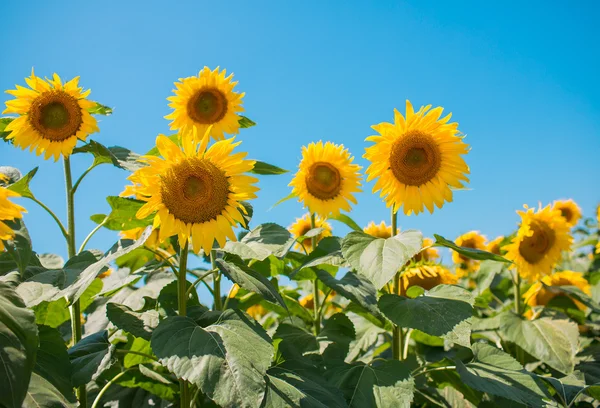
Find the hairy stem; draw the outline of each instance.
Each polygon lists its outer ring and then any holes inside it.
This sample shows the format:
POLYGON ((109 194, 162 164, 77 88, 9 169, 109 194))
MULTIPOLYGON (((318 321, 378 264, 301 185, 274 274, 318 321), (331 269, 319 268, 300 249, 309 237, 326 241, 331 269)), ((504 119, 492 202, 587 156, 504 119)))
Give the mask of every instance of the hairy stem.
MULTIPOLYGON (((189 246, 187 240, 180 250, 179 270, 177 279, 178 285, 178 312, 179 316, 186 316, 187 298, 187 277, 186 279, 187 272, 188 250, 189 246)), ((183 379, 179 379, 180 389, 180 408, 190 408, 189 384, 183 379)))
MULTIPOLYGON (((320 332, 321 321, 320 310, 320 301, 318 279, 316 276, 313 285, 313 301, 314 323, 314 332, 317 337, 320 332)), ((314 229, 316 226, 316 216, 314 212, 310 214, 311 225, 311 229, 314 229)), ((311 240, 312 251, 316 250, 317 241, 317 237, 312 235, 311 240)))
MULTIPOLYGON (((394 324, 393 326, 393 330, 392 349, 393 359, 399 360, 403 360, 403 349, 404 337, 402 329, 398 326, 394 324)), ((392 236, 397 235, 397 214, 392 206, 391 215, 391 220, 392 236)), ((393 290, 395 294, 400 294, 400 274, 401 273, 397 272, 394 277, 393 290)))
POLYGON ((92 408, 96 408, 99 406, 101 399, 111 385, 115 383, 116 381, 128 372, 137 369, 137 367, 132 367, 118 374, 109 381, 100 391, 97 395, 91 407, 92 408))
POLYGON ((213 248, 210 253, 211 265, 213 270, 217 270, 216 274, 214 278, 213 296, 214 300, 214 310, 222 310, 221 291, 221 274, 216 266, 216 252, 213 248))
POLYGON ((98 231, 105 225, 108 220, 107 216, 105 219, 92 230, 84 240, 79 249, 78 252, 79 253, 83 252, 87 244, 94 234, 98 231))

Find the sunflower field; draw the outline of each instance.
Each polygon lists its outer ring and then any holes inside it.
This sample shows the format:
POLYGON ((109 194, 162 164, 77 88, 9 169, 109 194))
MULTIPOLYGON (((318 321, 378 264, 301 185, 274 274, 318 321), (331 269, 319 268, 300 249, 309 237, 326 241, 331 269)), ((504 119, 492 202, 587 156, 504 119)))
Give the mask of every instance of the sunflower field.
POLYGON ((493 239, 473 230, 458 237, 424 236, 420 231, 400 229, 403 218, 445 210, 456 191, 469 188, 469 141, 441 106, 404 106, 389 112, 389 122, 374 124, 361 152, 351 152, 343 145, 317 140, 297 149, 300 159, 295 168, 247 158, 244 148, 244 130, 257 124, 244 114, 244 95, 226 69, 204 67, 195 75, 179 79, 168 99, 170 135, 159 135, 145 152, 133 152, 125 146, 105 146, 94 134, 100 131, 99 116, 111 115, 113 109, 94 100, 78 78, 43 77, 34 72, 9 93, 0 123, 3 148, 25 150, 64 169, 66 208, 50 208, 36 195, 35 183, 44 183, 45 173, 29 168, 0 167, 0 408, 39 407, 245 407, 250 408, 521 407, 594 407, 600 397, 600 213, 585 216, 573 199, 518 208, 519 223, 493 239), (105 214, 87 214, 96 225, 86 237, 75 236, 78 190, 90 172, 101 172, 109 165, 130 173, 118 196, 108 196, 105 214), (257 183, 261 177, 285 177, 289 187, 275 207, 296 199, 305 209, 290 226, 253 222, 253 200, 261 194, 257 183), (64 240, 69 258, 39 252, 27 229, 27 208, 41 207, 60 233, 47 239, 64 240), (351 218, 358 194, 370 181, 390 214, 361 227, 351 218), (100 230, 113 230, 115 244, 108 248, 90 248, 89 241, 100 230), (71 161, 90 163, 88 170, 74 175, 71 161), (355 154, 369 164, 363 168, 355 162, 355 154), (350 233, 335 235, 338 224, 350 233), (442 263, 442 251, 452 255, 442 263))

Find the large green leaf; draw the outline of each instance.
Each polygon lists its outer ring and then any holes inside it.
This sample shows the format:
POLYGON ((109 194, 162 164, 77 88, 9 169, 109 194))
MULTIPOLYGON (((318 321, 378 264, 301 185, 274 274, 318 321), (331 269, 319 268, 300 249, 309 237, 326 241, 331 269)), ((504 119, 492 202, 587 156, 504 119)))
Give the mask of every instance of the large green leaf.
POLYGON ((83 146, 77 147, 73 150, 73 154, 80 153, 91 153, 94 157, 93 165, 107 164, 111 164, 115 167, 131 171, 134 171, 144 166, 143 164, 137 161, 140 156, 125 148, 117 146, 111 147, 107 147, 93 140, 89 140, 89 142, 83 146))
POLYGON ((350 407, 363 408, 387 408, 410 407, 413 399, 414 387, 414 381, 407 366, 398 360, 389 360, 379 364, 368 365, 363 363, 345 364, 327 371, 326 376, 328 380, 342 391, 350 407))
POLYGON ((114 303, 108 303, 106 306, 106 313, 108 318, 116 327, 125 331, 133 335, 147 340, 151 340, 152 331, 159 325, 159 315, 157 311, 151 310, 144 312, 136 312, 127 306, 114 303))
POLYGON ((112 114, 113 110, 113 109, 105 105, 101 104, 97 102, 93 102, 95 103, 95 105, 87 109, 90 114, 94 114, 108 116, 112 114))
POLYGON ((500 274, 502 270, 505 265, 504 263, 490 260, 484 260, 481 264, 479 269, 474 277, 475 283, 475 288, 472 293, 476 296, 481 295, 485 290, 489 288, 493 281, 495 276, 500 274))
POLYGON ((256 227, 243 237, 240 242, 236 242, 228 241, 222 251, 234 254, 244 259, 254 259, 262 261, 271 255, 278 257, 283 257, 288 252, 295 241, 287 229, 271 222, 256 227))
POLYGON ((38 332, 33 312, 25 308, 25 304, 13 289, 4 282, 0 282, 0 384, 2 384, 2 392, 0 392, 0 404, 9 408, 19 408, 25 398, 31 375, 35 362, 38 345, 38 332))
MULTIPOLYGON (((164 286, 161 290, 157 298, 157 300, 161 307, 165 310, 168 315, 176 315, 179 307, 178 298, 178 285, 177 281, 172 281, 164 286)), ((186 301, 187 308, 200 305, 197 290, 190 290, 192 283, 186 280, 186 291, 189 290, 186 301)))
POLYGON ((507 263, 512 263, 512 262, 501 256, 482 250, 474 248, 462 247, 458 246, 453 242, 439 235, 434 234, 435 240, 436 238, 435 246, 441 246, 449 248, 468 258, 476 260, 490 260, 507 263))
POLYGON ((139 365, 139 370, 131 370, 121 377, 117 383, 121 386, 131 388, 140 388, 149 392, 165 400, 174 400, 178 390, 178 386, 170 381, 166 378, 143 365, 139 365))
POLYGON ((8 241, 4 241, 5 252, 0 255, 8 257, 5 259, 0 258, 0 273, 6 273, 18 269, 21 277, 26 277, 27 269, 30 265, 41 266, 32 249, 31 239, 24 223, 20 218, 13 220, 2 220, 14 233, 14 237, 8 241))
POLYGON ((387 284, 404 264, 420 251, 422 246, 422 235, 420 231, 409 230, 387 239, 377 238, 362 232, 355 231, 348 234, 342 241, 342 251, 345 258, 356 271, 369 279, 378 290, 387 284))
POLYGON ((569 375, 559 379, 552 377, 542 376, 538 376, 538 378, 550 384, 556 391, 564 403, 569 406, 580 393, 582 391, 589 387, 586 383, 584 373, 579 371, 575 371, 569 375))
POLYGON ((355 340, 356 334, 353 323, 350 320, 344 313, 336 313, 326 320, 323 328, 318 337, 322 350, 324 347, 323 357, 327 359, 338 359, 342 361, 346 358, 349 350, 350 343, 355 340))
POLYGON ((346 225, 354 231, 364 232, 363 231, 363 230, 352 218, 345 214, 340 213, 340 214, 332 216, 333 217, 330 218, 343 223, 346 225))
MULTIPOLYGON (((127 350, 140 353, 146 354, 152 356, 153 354, 150 343, 149 341, 139 337, 132 338, 130 335, 129 338, 127 350)), ((127 353, 123 360, 123 366, 126 368, 134 367, 140 364, 149 363, 153 363, 155 360, 140 354, 127 353)))
POLYGON ((34 371, 48 381, 69 401, 74 402, 73 387, 71 383, 72 368, 65 343, 59 331, 50 327, 42 325, 38 325, 39 343, 34 371))
POLYGON ((288 173, 289 171, 267 163, 260 161, 256 161, 256 162, 252 170, 249 172, 260 175, 278 175, 288 173))
POLYGON ((565 374, 569 374, 573 372, 579 340, 579 334, 577 324, 569 320, 562 320, 546 317, 533 320, 524 320, 511 312, 503 315, 501 326, 501 333, 507 340, 516 344, 532 356, 565 374))
POLYGON ((31 181, 38 171, 38 167, 36 167, 18 180, 18 181, 8 186, 8 189, 17 193, 22 197, 29 198, 34 198, 34 196, 30 189, 29 185, 31 181))
POLYGON ((470 338, 473 297, 470 292, 457 286, 447 285, 439 285, 419 297, 412 299, 402 296, 390 294, 383 295, 379 300, 378 304, 380 309, 391 321, 399 326, 417 329, 434 336, 440 336, 466 347, 470 347, 470 338))
POLYGON ((177 316, 168 318, 161 322, 153 333, 151 343, 153 351, 160 359, 161 363, 177 376, 195 384, 210 398, 222 407, 257 407, 264 398, 266 384, 264 377, 273 357, 273 349, 270 339, 262 327, 239 310, 226 310, 216 323, 203 328, 190 318, 177 316))
POLYGON ((22 406, 22 408, 73 408, 77 406, 77 404, 68 400, 55 386, 46 379, 35 373, 33 373, 27 390, 27 394, 22 406))
POLYGON ((69 355, 72 367, 72 375, 71 379, 73 386, 78 387, 98 378, 101 373, 113 363, 113 357, 115 346, 111 344, 108 339, 108 333, 105 331, 89 335, 68 350, 69 355))
POLYGON ((344 267, 349 266, 343 256, 341 246, 341 239, 337 237, 325 237, 318 243, 317 248, 310 253, 303 262, 301 266, 296 269, 292 275, 292 277, 301 270, 306 268, 310 268, 323 265, 328 265, 340 267, 344 267))
POLYGON ((476 360, 465 365, 460 360, 456 361, 457 369, 464 384, 476 390, 518 402, 529 406, 540 407, 545 406, 543 399, 549 399, 549 395, 544 385, 530 373, 524 370, 522 366, 508 354, 496 348, 485 343, 475 343, 472 348, 476 360))
POLYGON ((111 230, 119 231, 123 231, 136 228, 142 228, 151 224, 154 217, 152 214, 144 219, 139 219, 135 216, 137 212, 146 202, 129 198, 114 196, 108 196, 106 199, 111 208, 111 213, 107 215, 101 214, 96 214, 91 216, 91 220, 99 224, 104 222, 104 227, 111 230))

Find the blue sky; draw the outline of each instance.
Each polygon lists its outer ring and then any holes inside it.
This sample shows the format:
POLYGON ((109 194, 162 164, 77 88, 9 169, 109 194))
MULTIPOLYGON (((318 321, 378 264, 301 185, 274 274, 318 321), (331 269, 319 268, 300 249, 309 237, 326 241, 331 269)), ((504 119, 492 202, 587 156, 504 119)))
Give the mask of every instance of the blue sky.
MULTIPOLYGON (((163 116, 170 113, 166 100, 178 78, 196 74, 204 66, 219 66, 235 73, 239 91, 244 91, 246 114, 259 124, 239 135, 250 156, 294 171, 301 157, 301 146, 322 139, 345 144, 364 168, 364 138, 372 134, 371 124, 392 120, 394 106, 402 110, 407 97, 416 105, 433 104, 452 112, 472 149, 466 159, 471 168, 471 190, 456 192, 454 201, 431 214, 399 218, 401 229, 418 228, 428 235, 438 233, 450 238, 475 228, 491 237, 512 232, 518 220, 515 210, 560 198, 574 198, 589 216, 600 199, 597 177, 600 146, 600 53, 592 51, 600 37, 597 1, 578 2, 576 8, 564 2, 544 1, 513 2, 271 1, 177 1, 29 2, 2 2, 0 36, 5 39, 0 67, 0 89, 11 89, 35 68, 37 75, 49 76, 55 71, 65 78, 81 75, 80 84, 92 90, 91 98, 115 108, 113 116, 100 118, 100 133, 91 137, 107 146, 121 145, 141 153, 151 149, 157 134, 170 132, 163 116)), ((11 165, 25 171, 41 166, 31 186, 35 194, 64 218, 64 185, 61 163, 49 162, 5 144, 0 144, 0 165, 11 165)), ((96 169, 84 182, 76 198, 79 243, 94 225, 88 215, 108 211, 104 197, 120 193, 128 173, 106 165, 96 169)), ((288 194, 291 174, 261 178, 253 225, 270 220, 286 226, 303 213, 300 205, 290 201, 268 212, 273 203, 288 194)), ((20 200, 30 210, 26 217, 37 252, 67 253, 58 230, 46 214, 30 201, 20 200)), ((368 184, 351 216, 360 224, 389 219, 389 212, 368 184)), ((91 239, 90 247, 106 250, 116 239, 116 233, 104 230, 91 239)), ((83 156, 73 158, 76 173, 85 169, 91 160, 83 156)), ((338 235, 348 230, 335 223, 338 235)), ((0 103, 10 97, 3 93, 0 103)))

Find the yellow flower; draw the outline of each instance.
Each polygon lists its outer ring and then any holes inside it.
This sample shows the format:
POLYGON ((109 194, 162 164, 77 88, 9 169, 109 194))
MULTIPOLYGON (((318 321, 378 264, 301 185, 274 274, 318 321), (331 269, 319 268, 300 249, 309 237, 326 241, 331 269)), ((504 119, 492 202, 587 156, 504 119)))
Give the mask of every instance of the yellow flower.
POLYGON ((397 211, 403 206, 404 213, 408 215, 424 211, 424 206, 432 213, 435 205, 440 209, 446 201, 451 203, 453 196, 451 188, 463 188, 463 181, 468 182, 469 168, 461 156, 467 153, 470 147, 462 141, 457 123, 448 123, 451 114, 439 120, 444 108, 440 107, 430 110, 431 105, 422 108, 415 114, 411 103, 406 101, 406 118, 396 109, 394 124, 384 122, 371 127, 380 134, 366 138, 375 144, 367 148, 364 157, 371 162, 367 170, 367 181, 377 179, 373 188, 373 192, 381 191, 380 195, 385 198, 386 205, 397 211))
POLYGON ((238 284, 236 283, 235 282, 230 290, 228 297, 231 298, 235 298, 237 294, 238 293, 240 288, 238 284))
POLYGON ((233 135, 239 133, 239 124, 240 116, 237 114, 245 109, 241 106, 244 93, 239 93, 232 91, 238 82, 232 82, 233 73, 226 77, 226 70, 219 71, 219 66, 212 71, 208 67, 204 67, 196 77, 180 78, 180 82, 175 83, 175 95, 167 98, 170 102, 169 106, 175 110, 164 118, 172 120, 169 127, 173 130, 178 130, 182 134, 190 132, 195 128, 199 137, 208 134, 207 129, 212 126, 211 136, 216 140, 223 140, 225 133, 233 135))
MULTIPOLYGON (((307 214, 300 218, 296 218, 296 221, 287 228, 295 238, 305 235, 311 228, 310 216, 307 214)), ((323 228, 323 230, 316 238, 317 243, 324 238, 332 235, 332 227, 327 221, 317 216, 315 218, 315 228, 323 228)), ((300 251, 304 248, 308 253, 312 252, 312 240, 309 238, 300 243, 296 243, 295 248, 300 251)))
POLYGON ((246 310, 246 313, 256 320, 260 319, 260 318, 268 313, 268 312, 262 305, 258 304, 257 304, 250 307, 246 310))
POLYGON ((500 245, 503 240, 504 240, 504 236, 498 236, 487 244, 486 249, 486 251, 490 252, 497 255, 500 255, 501 246, 500 245))
MULTIPOLYGON (((146 241, 145 240, 144 246, 155 250, 160 250, 164 251, 169 255, 175 255, 175 249, 171 243, 168 240, 163 242, 159 241, 160 232, 160 228, 155 228, 152 232, 146 241)), ((146 227, 140 227, 128 230, 120 231, 120 235, 123 239, 127 239, 136 240, 140 238, 142 234, 146 227)), ((156 255, 156 259, 159 260, 164 259, 156 255)))
POLYGON ((438 285, 443 284, 457 284, 457 277, 441 265, 418 265, 404 271, 401 276, 401 283, 400 294, 405 295, 407 290, 412 286, 419 286, 426 290, 429 290, 438 285))
POLYGON ((20 195, 4 187, 0 187, 0 251, 4 251, 5 248, 2 241, 11 240, 14 236, 13 230, 6 224, 2 221, 11 221, 22 218, 22 213, 27 212, 24 208, 10 201, 9 202, 9 197, 19 197, 20 195))
MULTIPOLYGON (((336 291, 331 291, 325 300, 323 300, 324 293, 319 290, 320 298, 320 304, 323 302, 329 302, 329 306, 328 304, 325 311, 325 316, 329 316, 336 313, 342 310, 331 302, 336 295, 336 291)), ((309 310, 314 310, 314 296, 312 293, 302 297, 299 301, 300 305, 309 310)))
POLYGON ((112 268, 108 268, 105 272, 103 272, 96 277, 102 279, 103 279, 109 276, 113 273, 113 269, 112 268))
POLYGON ((233 228, 244 221, 242 215, 246 211, 241 202, 255 197, 257 179, 244 174, 253 168, 255 161, 244 159, 247 154, 243 152, 233 153, 233 149, 241 143, 234 142, 234 138, 218 141, 207 149, 209 129, 199 146, 196 142, 195 130, 182 136, 182 148, 161 134, 157 139, 157 147, 162 157, 152 156, 144 156, 142 160, 149 165, 136 171, 129 179, 135 184, 130 190, 132 194, 140 196, 147 202, 136 214, 138 218, 143 219, 155 213, 153 226, 160 229, 158 238, 160 242, 176 234, 182 247, 190 240, 196 254, 203 248, 206 254, 211 251, 215 238, 220 246, 224 245, 227 237, 235 242, 236 238, 233 228))
POLYGON ((15 145, 25 150, 35 151, 38 156, 43 153, 45 159, 53 157, 55 161, 62 155, 67 158, 72 152, 78 140, 85 141, 89 134, 99 131, 96 120, 87 110, 96 105, 87 99, 90 90, 84 91, 78 84, 79 76, 63 84, 59 76, 55 73, 52 80, 36 77, 32 69, 31 77, 24 79, 30 88, 17 85, 15 90, 5 91, 16 98, 6 102, 6 108, 3 113, 12 113, 20 115, 7 125, 4 131, 10 131, 6 139, 12 139, 15 145))
POLYGON ((579 220, 582 216, 582 212, 579 206, 571 199, 567 200, 558 200, 554 202, 553 206, 553 210, 558 210, 566 221, 566 222, 569 227, 576 225, 579 220))
POLYGON ((298 171, 289 185, 293 187, 292 193, 312 212, 316 213, 323 217, 327 217, 331 214, 336 215, 342 210, 347 211, 351 210, 350 202, 356 204, 356 200, 352 193, 361 192, 359 188, 361 177, 359 171, 361 167, 352 163, 354 159, 343 145, 337 145, 330 142, 324 143, 320 141, 316 143, 312 143, 302 148, 302 158, 298 171))
MULTIPOLYGON (((574 286, 578 288, 584 293, 589 295, 591 292, 591 288, 589 282, 579 273, 571 271, 562 271, 543 277, 541 281, 548 286, 574 286)), ((542 283, 536 281, 523 296, 526 304, 532 307, 535 306, 545 306, 557 295, 543 287, 542 283)), ((572 299, 575 305, 581 310, 586 310, 586 306, 580 302, 574 299, 572 299)), ((532 315, 530 310, 527 316, 531 317, 532 315)))
POLYGON ((434 241, 430 238, 423 238, 423 249, 416 255, 412 258, 416 262, 421 262, 419 261, 429 262, 433 261, 439 258, 439 252, 437 248, 433 247, 434 241))
POLYGON ((390 238, 392 234, 392 227, 387 225, 383 220, 380 224, 376 224, 372 221, 363 229, 365 233, 378 238, 390 238))
POLYGON ((562 251, 567 251, 571 246, 573 239, 569 232, 569 227, 564 218, 558 210, 554 210, 549 206, 535 210, 526 206, 526 211, 517 211, 521 218, 520 227, 512 242, 504 247, 507 252, 505 257, 513 262, 521 277, 530 281, 534 281, 551 274, 554 267, 561 257, 562 251))
MULTIPOLYGON (((460 236, 455 240, 455 244, 462 247, 484 250, 486 250, 486 237, 477 231, 470 231, 460 236)), ((480 261, 473 260, 462 255, 455 251, 453 251, 452 256, 453 262, 458 265, 457 268, 457 274, 460 278, 479 269, 480 261)))

